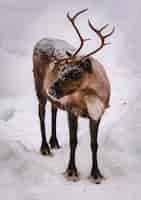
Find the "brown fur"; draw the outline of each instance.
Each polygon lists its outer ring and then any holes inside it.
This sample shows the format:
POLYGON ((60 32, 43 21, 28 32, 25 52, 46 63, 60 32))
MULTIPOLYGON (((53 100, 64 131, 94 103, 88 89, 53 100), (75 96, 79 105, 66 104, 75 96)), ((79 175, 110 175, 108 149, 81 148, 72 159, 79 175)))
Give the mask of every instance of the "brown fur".
MULTIPOLYGON (((103 114, 104 110, 108 107, 109 103, 110 95, 110 84, 105 71, 103 67, 95 58, 91 57, 89 58, 92 66, 92 73, 86 73, 81 82, 80 86, 74 93, 64 97, 58 100, 56 99, 50 98, 47 93, 47 91, 52 85, 57 78, 60 71, 63 67, 65 63, 57 64, 56 64, 54 58, 53 60, 50 54, 49 56, 47 51, 46 54, 41 52, 41 50, 39 55, 38 56, 37 51, 36 47, 34 50, 33 57, 33 61, 34 67, 33 71, 34 73, 35 83, 37 95, 40 99, 41 98, 48 96, 48 99, 56 106, 62 109, 69 110, 71 110, 75 115, 89 117, 90 113, 88 107, 89 101, 94 102, 97 98, 102 102, 103 106, 103 113, 102 111, 99 117, 103 114)), ((80 56, 77 56, 73 62, 80 60, 80 56)), ((91 105, 95 106, 93 103, 91 105)))
POLYGON ((109 105, 110 97, 110 84, 103 66, 94 58, 92 56, 106 45, 105 39, 114 33, 114 29, 106 35, 101 32, 109 25, 105 25, 99 29, 96 29, 88 19, 89 28, 94 31, 100 39, 100 44, 97 49, 83 56, 78 56, 78 54, 87 40, 83 38, 75 22, 77 17, 89 9, 85 9, 78 12, 73 16, 67 15, 68 18, 75 30, 80 40, 80 45, 78 49, 74 49, 70 44, 62 40, 45 38, 41 40, 35 45, 33 53, 33 70, 36 92, 39 104, 39 115, 42 141, 40 150, 43 155, 51 155, 50 148, 60 148, 56 133, 56 120, 57 108, 63 109, 67 111, 68 115, 70 146, 70 157, 66 173, 66 177, 76 180, 79 174, 75 162, 75 156, 77 144, 78 116, 89 118, 90 138, 90 143, 92 154, 92 167, 90 176, 95 183, 100 183, 103 178, 98 166, 97 158, 98 142, 97 143, 99 125, 103 114, 105 110, 109 105), (51 136, 48 144, 46 137, 45 118, 45 107, 48 98, 51 102, 52 106, 51 108, 52 114, 52 127, 51 136))

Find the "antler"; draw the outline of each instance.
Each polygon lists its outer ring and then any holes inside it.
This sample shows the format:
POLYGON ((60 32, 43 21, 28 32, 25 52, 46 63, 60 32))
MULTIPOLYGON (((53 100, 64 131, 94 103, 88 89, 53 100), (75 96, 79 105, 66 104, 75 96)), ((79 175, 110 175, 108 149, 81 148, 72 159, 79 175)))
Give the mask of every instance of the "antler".
POLYGON ((110 25, 107 24, 105 25, 99 29, 99 30, 94 27, 90 21, 89 19, 88 21, 89 27, 97 34, 101 41, 101 43, 99 47, 95 50, 89 53, 82 58, 83 59, 85 59, 90 56, 96 53, 106 45, 112 44, 110 43, 106 43, 105 40, 106 38, 112 35, 115 31, 115 27, 113 27, 112 31, 109 33, 105 35, 102 35, 102 31, 110 25))
POLYGON ((80 45, 79 47, 72 55, 67 58, 58 59, 55 55, 55 54, 53 51, 52 57, 56 62, 58 64, 65 61, 67 62, 71 57, 71 59, 73 58, 77 55, 82 48, 84 44, 85 41, 90 40, 87 38, 88 39, 84 39, 81 35, 79 30, 76 24, 75 23, 76 18, 80 15, 88 10, 88 8, 86 9, 84 9, 78 12, 73 16, 71 17, 69 14, 69 12, 67 13, 67 17, 71 23, 74 28, 80 39, 80 45))
POLYGON ((79 30, 76 24, 75 23, 76 18, 80 15, 88 10, 88 8, 86 9, 84 9, 78 12, 73 16, 72 17, 68 14, 70 13, 67 13, 67 16, 69 20, 74 28, 76 32, 77 33, 80 40, 80 45, 78 49, 76 50, 72 56, 73 57, 74 57, 79 53, 83 46, 85 41, 89 40, 91 39, 86 38, 88 39, 84 39, 81 35, 79 30))
MULTIPOLYGON (((52 57, 56 60, 57 63, 59 63, 63 61, 69 62, 68 61, 68 60, 73 58, 79 53, 83 46, 85 41, 90 40, 89 38, 85 39, 82 36, 76 24, 75 23, 76 18, 80 15, 88 10, 88 8, 86 9, 84 9, 78 12, 73 16, 71 17, 68 12, 67 15, 67 17, 71 23, 75 30, 80 40, 80 45, 78 49, 71 55, 66 58, 59 59, 55 56, 52 57)), ((101 43, 99 47, 95 50, 89 53, 83 57, 82 58, 81 60, 83 60, 92 55, 96 53, 100 50, 106 45, 112 44, 111 43, 107 43, 106 44, 105 39, 112 35, 115 31, 115 27, 113 27, 112 31, 109 33, 105 35, 102 34, 102 31, 108 27, 110 25, 107 24, 103 26, 99 29, 96 29, 92 24, 90 21, 91 20, 88 20, 88 24, 91 29, 97 34, 100 39, 101 43)))

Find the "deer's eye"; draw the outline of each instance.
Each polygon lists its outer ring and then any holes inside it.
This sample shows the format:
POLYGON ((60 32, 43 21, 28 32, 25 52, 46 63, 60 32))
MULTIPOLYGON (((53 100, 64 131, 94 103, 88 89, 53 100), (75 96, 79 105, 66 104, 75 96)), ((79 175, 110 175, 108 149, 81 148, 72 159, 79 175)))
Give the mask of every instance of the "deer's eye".
POLYGON ((76 80, 80 79, 81 75, 81 73, 77 71, 75 71, 71 74, 71 78, 75 80, 76 80))

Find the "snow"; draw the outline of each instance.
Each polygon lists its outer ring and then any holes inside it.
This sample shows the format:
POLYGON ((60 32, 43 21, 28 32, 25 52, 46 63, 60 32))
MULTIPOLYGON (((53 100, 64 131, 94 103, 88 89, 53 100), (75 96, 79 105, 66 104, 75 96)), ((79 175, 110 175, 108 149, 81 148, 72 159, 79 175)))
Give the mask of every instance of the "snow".
MULTIPOLYGON (((88 180, 91 166, 91 156, 89 144, 88 124, 87 120, 81 119, 79 125, 79 142, 77 152, 77 164, 81 177, 80 181, 76 183, 67 181, 61 173, 66 169, 69 156, 68 133, 67 121, 66 114, 60 110, 57 123, 57 130, 62 149, 53 152, 54 154, 53 158, 48 157, 44 157, 39 153, 40 141, 40 134, 37 110, 37 101, 35 95, 5 98, 0 100, 1 107, 0 112, 0 133, 1 131, 0 144, 1 148, 0 155, 0 172, 1 176, 0 183, 0 192, 1 198, 8 200, 11 199, 21 199, 39 200, 42 198, 48 198, 59 199, 57 198, 68 199, 79 198, 84 199, 88 198, 109 199, 123 199, 140 199, 141 169, 140 170, 141 158, 141 152, 140 119, 141 107, 139 102, 136 99, 139 95, 135 93, 140 89, 139 84, 133 85, 139 81, 137 78, 131 79, 131 74, 127 73, 128 81, 124 82, 128 84, 128 88, 118 86, 123 89, 121 89, 117 96, 116 89, 113 93, 111 104, 111 108, 106 112, 100 128, 99 141, 99 165, 106 178, 101 185, 95 185, 88 180), (132 97, 133 93, 129 93, 130 89, 134 90, 134 97, 132 97), (134 105, 135 99, 138 103, 134 105), (124 93, 124 99, 122 97, 124 93)), ((46 120, 47 130, 48 139, 50 134, 50 105, 48 102, 46 120)), ((121 72, 119 69, 119 75, 116 71, 115 76, 120 82, 121 86, 123 86, 123 82, 124 76, 121 76, 121 72)))
MULTIPOLYGON (((132 132, 128 130, 128 126, 123 124, 122 120, 116 119, 114 123, 116 125, 106 123, 112 114, 112 117, 116 114, 109 110, 106 115, 101 127, 99 141, 100 145, 99 156, 99 161, 100 167, 106 178, 106 180, 100 185, 95 185, 88 180, 88 176, 90 171, 91 159, 89 146, 88 127, 87 120, 81 119, 79 126, 79 142, 77 154, 77 162, 78 168, 81 174, 81 180, 76 183, 66 181, 62 174, 67 165, 68 155, 69 150, 68 143, 68 133, 66 120, 66 116, 62 111, 59 113, 58 130, 59 139, 63 148, 55 152, 53 158, 41 156, 39 152, 40 140, 40 135, 36 104, 35 97, 22 97, 5 100, 1 100, 1 104, 3 108, 1 112, 0 130, 1 134, 0 143, 1 148, 0 155, 0 170, 1 174, 0 185, 0 190, 1 198, 8 200, 9 199, 32 199, 51 198, 55 199, 59 198, 66 199, 79 198, 84 199, 89 198, 93 200, 94 196, 100 199, 104 199, 106 198, 113 199, 113 194, 115 199, 140 199, 140 180, 141 176, 140 161, 140 149, 135 152, 136 149, 132 149, 132 145, 128 141, 132 132), (126 151, 125 144, 129 149, 131 151, 126 151)), ((46 122, 47 126, 47 130, 50 130, 50 116, 48 113, 46 122)), ((122 104, 118 106, 124 110, 126 110, 126 105, 122 104)), ((140 148, 139 142, 136 137, 135 143, 139 145, 138 148, 140 148)), ((49 114, 50 107, 48 103, 47 108, 49 114)), ((135 126, 137 131, 137 125, 139 126, 139 121, 135 126)), ((125 118, 125 114, 123 113, 122 117, 125 118)), ((126 120, 131 120, 128 116, 126 120)), ((135 139, 135 135, 131 137, 135 139)))
MULTIPOLYGON (((141 170, 141 125, 140 121, 141 117, 141 79, 139 41, 140 29, 138 25, 140 18, 140 4, 137 0, 133 2, 128 0, 117 2, 120 9, 116 10, 117 6, 116 2, 110 1, 95 1, 95 5, 90 1, 78 3, 76 1, 57 3, 56 0, 48 2, 44 0, 40 4, 32 0, 28 1, 6 0, 8 1, 0 1, 0 10, 2 16, 0 20, 1 27, 0 50, 1 65, 0 82, 0 151, 0 199, 9 200, 40 200, 44 198, 59 199, 96 199, 103 200, 107 199, 112 200, 126 199, 131 200, 140 200, 141 170), (90 182, 88 178, 91 167, 91 155, 89 141, 88 121, 80 118, 79 129, 79 142, 77 150, 77 165, 80 172, 80 181, 75 183, 67 181, 62 174, 66 169, 69 156, 68 133, 68 129, 66 113, 59 110, 57 124, 57 132, 62 148, 54 153, 54 157, 43 157, 39 152, 41 140, 39 125, 37 105, 37 101, 33 87, 32 68, 32 62, 31 57, 33 47, 38 40, 45 37, 50 37, 61 38, 77 46, 75 41, 70 26, 67 21, 63 21, 66 11, 75 9, 80 10, 88 6, 89 2, 90 13, 95 12, 95 19, 98 23, 109 22, 116 24, 117 30, 113 39, 113 44, 111 48, 106 48, 96 57, 106 65, 106 70, 112 84, 112 92, 111 105, 104 115, 100 128, 99 135, 99 151, 98 158, 100 168, 106 179, 101 185, 96 185, 90 182), (52 10, 55 9, 55 15, 52 19, 52 10), (133 36, 136 29, 136 37, 133 36)), ((50 105, 48 102, 46 118, 47 137, 49 138, 51 129, 50 114, 50 105)), ((87 25, 84 24, 84 32, 87 25)))

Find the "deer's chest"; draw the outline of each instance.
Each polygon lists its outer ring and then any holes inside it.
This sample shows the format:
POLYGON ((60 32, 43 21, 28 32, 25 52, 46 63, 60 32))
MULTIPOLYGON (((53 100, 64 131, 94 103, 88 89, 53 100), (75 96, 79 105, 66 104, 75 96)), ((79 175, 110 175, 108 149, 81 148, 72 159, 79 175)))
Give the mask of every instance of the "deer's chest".
POLYGON ((88 117, 86 116, 88 115, 87 112, 86 106, 84 100, 84 99, 80 93, 78 92, 75 93, 67 96, 66 96, 58 100, 52 100, 51 99, 52 103, 57 104, 55 105, 61 109, 71 112, 76 116, 88 117))

